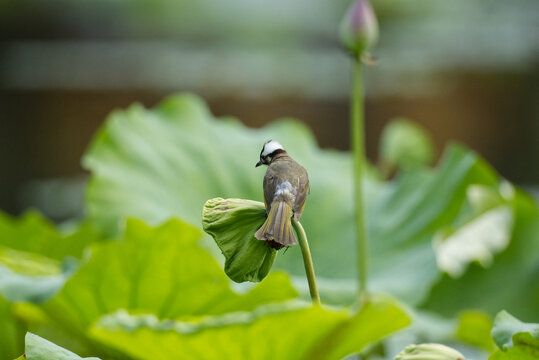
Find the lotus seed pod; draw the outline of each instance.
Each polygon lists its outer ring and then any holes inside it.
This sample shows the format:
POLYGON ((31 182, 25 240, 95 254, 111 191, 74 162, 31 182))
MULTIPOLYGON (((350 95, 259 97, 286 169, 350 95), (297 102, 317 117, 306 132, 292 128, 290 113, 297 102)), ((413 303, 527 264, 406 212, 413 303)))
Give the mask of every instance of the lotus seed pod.
POLYGON ((268 247, 266 243, 255 238, 254 234, 262 225, 266 219, 266 210, 264 204, 259 202, 241 199, 229 199, 215 198, 207 201, 203 207, 202 222, 204 231, 212 236, 225 257, 225 272, 232 281, 239 282, 259 282, 266 277, 270 270, 276 254, 275 250, 268 247))

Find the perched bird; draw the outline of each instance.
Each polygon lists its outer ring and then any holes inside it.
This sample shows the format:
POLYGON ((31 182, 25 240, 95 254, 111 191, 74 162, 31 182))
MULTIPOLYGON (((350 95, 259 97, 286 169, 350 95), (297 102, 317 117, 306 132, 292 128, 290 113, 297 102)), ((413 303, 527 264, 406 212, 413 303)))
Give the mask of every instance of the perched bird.
POLYGON ((307 171, 291 157, 277 141, 270 140, 264 144, 260 154, 260 160, 255 167, 263 164, 268 166, 263 183, 263 187, 267 218, 264 224, 255 234, 256 238, 267 242, 270 247, 277 249, 290 246, 297 243, 291 224, 291 219, 293 215, 295 220, 299 220, 301 216, 309 189, 309 183, 307 171))

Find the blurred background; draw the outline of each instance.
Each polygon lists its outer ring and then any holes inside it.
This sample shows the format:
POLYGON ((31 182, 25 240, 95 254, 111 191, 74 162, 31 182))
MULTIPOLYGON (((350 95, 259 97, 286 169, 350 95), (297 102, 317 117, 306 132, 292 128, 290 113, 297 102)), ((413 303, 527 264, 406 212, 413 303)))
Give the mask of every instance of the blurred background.
MULTIPOLYGON (((80 164, 80 159, 93 134, 113 109, 126 106, 136 101, 151 107, 171 92, 192 91, 206 98, 214 114, 236 116, 249 126, 260 127, 279 117, 291 116, 301 119, 313 129, 321 148, 349 149, 348 100, 350 64, 337 39, 338 24, 349 3, 344 0, 248 0, 202 1, 177 0, 51 1, 2 0, 0 7, 0 208, 15 215, 29 207, 37 208, 56 221, 81 214, 85 173, 80 164)), ((381 28, 380 40, 373 52, 379 63, 366 69, 367 104, 366 109, 367 152, 370 159, 376 161, 381 129, 394 117, 405 116, 418 122, 432 134, 439 155, 450 140, 457 140, 478 151, 506 178, 531 190, 539 183, 539 0, 372 0, 381 28)))

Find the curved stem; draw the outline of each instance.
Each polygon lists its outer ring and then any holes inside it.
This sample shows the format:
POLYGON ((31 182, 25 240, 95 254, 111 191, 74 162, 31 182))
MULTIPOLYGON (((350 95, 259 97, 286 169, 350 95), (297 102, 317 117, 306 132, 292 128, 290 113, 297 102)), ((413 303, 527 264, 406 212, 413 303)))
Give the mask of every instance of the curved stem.
POLYGON ((314 269, 311 255, 306 235, 304 230, 300 222, 292 218, 292 224, 298 237, 299 244, 301 249, 303 259, 311 297, 313 304, 320 304, 320 298, 316 282, 314 269))
POLYGON ((351 101, 351 140, 353 151, 354 175, 354 190, 356 210, 357 250, 357 255, 358 277, 359 283, 358 285, 360 302, 367 297, 367 270, 368 266, 367 261, 368 243, 365 222, 365 213, 362 186, 366 160, 365 153, 364 128, 364 105, 363 101, 364 95, 362 73, 362 64, 359 56, 354 58, 353 90, 351 101))

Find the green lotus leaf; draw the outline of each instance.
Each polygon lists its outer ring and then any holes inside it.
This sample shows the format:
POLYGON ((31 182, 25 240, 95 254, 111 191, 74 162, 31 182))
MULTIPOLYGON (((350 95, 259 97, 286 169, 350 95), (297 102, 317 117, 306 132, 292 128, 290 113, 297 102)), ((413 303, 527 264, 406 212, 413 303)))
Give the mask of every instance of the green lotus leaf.
POLYGON ((513 347, 513 343, 512 338, 516 333, 529 332, 534 338, 539 339, 539 324, 533 323, 524 323, 510 314, 506 311, 500 311, 497 315, 494 321, 494 326, 492 329, 492 337, 500 349, 509 348, 513 347))
MULTIPOLYGON (((23 302, 42 303, 54 296, 61 288, 77 267, 77 258, 81 258, 84 250, 89 244, 100 238, 88 223, 70 229, 64 228, 58 230, 49 222, 36 212, 28 212, 18 219, 0 212, 0 335, 0 358, 5 359, 14 357, 24 352, 24 336, 27 328, 31 322, 27 317, 28 313, 17 312, 17 308, 23 304, 10 304, 6 302, 23 302)), ((25 303, 27 307, 33 306, 25 303)))
MULTIPOLYGON (((447 316, 451 316, 467 307, 486 310, 489 314, 494 314, 503 308, 520 317, 535 318, 539 317, 539 283, 536 278, 539 271, 539 264, 537 260, 537 254, 539 247, 539 210, 532 198, 518 190, 515 190, 514 199, 511 203, 513 210, 513 224, 509 243, 504 251, 494 255, 491 265, 485 268, 478 262, 470 263, 465 273, 459 279, 444 275, 438 283, 432 289, 428 299, 424 304, 424 308, 447 316)), ((495 235, 500 239, 500 234, 495 235)))
POLYGON ((39 303, 51 298, 62 287, 66 280, 73 272, 77 265, 76 258, 81 258, 84 249, 99 238, 93 229, 89 224, 83 224, 71 231, 61 232, 36 212, 29 212, 17 219, 0 212, 0 292, 8 301, 27 301, 39 303))
POLYGON ((98 358, 94 357, 83 358, 70 351, 67 350, 51 342, 29 332, 25 336, 25 355, 21 356, 21 358, 29 360, 78 360, 82 359, 91 360, 99 360, 98 358))
POLYGON ((263 203, 248 200, 215 198, 207 201, 204 205, 202 219, 203 229, 213 237, 225 257, 225 272, 233 281, 240 282, 248 281, 259 282, 267 275, 273 263, 276 251, 267 246, 264 242, 256 239, 253 234, 264 224, 266 211, 263 203))
POLYGON ((433 171, 425 169, 402 173, 396 180, 381 184, 380 194, 371 203, 367 202, 367 218, 370 229, 371 276, 373 288, 380 291, 389 291, 400 298, 416 304, 420 303, 428 294, 430 286, 440 278, 432 241, 441 228, 448 226, 459 228, 459 219, 468 211, 467 192, 470 185, 475 184, 491 187, 497 187, 497 176, 489 166, 475 154, 457 146, 453 146, 447 150, 437 168, 433 171))
POLYGON ((489 358, 489 360, 530 360, 539 358, 539 324, 535 323, 525 323, 516 318, 504 310, 498 313, 494 321, 494 325, 492 329, 492 337, 499 349, 494 352, 489 358))
POLYGON ((261 304, 290 299, 297 295, 286 275, 279 273, 272 274, 263 283, 246 293, 240 295, 230 288, 229 281, 217 262, 199 243, 201 232, 196 228, 177 220, 172 220, 154 229, 137 220, 129 220, 123 238, 119 240, 92 245, 90 257, 66 283, 62 290, 53 298, 41 306, 47 315, 65 328, 84 337, 86 329, 101 316, 123 308, 135 313, 153 313, 161 319, 221 314, 232 311, 245 311, 250 310, 261 304))
POLYGON ((469 186, 467 190, 467 197, 472 213, 453 226, 439 230, 434 236, 433 244, 438 266, 442 270, 454 278, 458 278, 464 274, 469 264, 476 261, 484 267, 489 267, 493 264, 494 256, 506 249, 511 239, 514 220, 513 204, 514 200, 514 189, 507 183, 502 183, 500 192, 491 187, 476 185, 469 186), (500 194, 504 193, 505 197, 500 194))
POLYGON ((393 301, 385 299, 369 302, 356 314, 350 314, 346 311, 327 310, 320 307, 307 307, 293 303, 268 305, 258 308, 251 312, 234 313, 191 321, 162 321, 151 315, 131 315, 123 311, 102 318, 92 330, 92 337, 130 358, 139 359, 171 358, 204 359, 306 359, 340 359, 347 355, 361 351, 366 345, 379 340, 409 323, 409 318, 399 305, 393 301))
POLYGON ((8 300, 13 302, 20 301, 28 301, 38 303, 44 302, 56 294, 71 275, 76 267, 76 263, 71 262, 67 262, 63 265, 59 262, 40 255, 35 253, 30 253, 14 250, 8 248, 0 247, 0 293, 8 300))
POLYGON ((86 247, 100 238, 98 234, 89 223, 83 223, 74 227, 58 230, 38 213, 33 211, 29 211, 20 218, 14 218, 9 215, 0 212, 0 246, 31 253, 36 253, 51 259, 61 260, 67 257, 81 258, 86 247))
POLYGON ((513 346, 509 348, 499 349, 494 352, 489 358, 489 360, 535 360, 539 358, 539 339, 533 336, 528 332, 520 332, 522 333, 517 333, 512 336, 512 342, 513 346))
POLYGON ((456 350, 447 346, 440 344, 420 344, 418 345, 411 345, 407 346, 404 350, 395 357, 395 360, 465 360, 464 356, 456 350))

